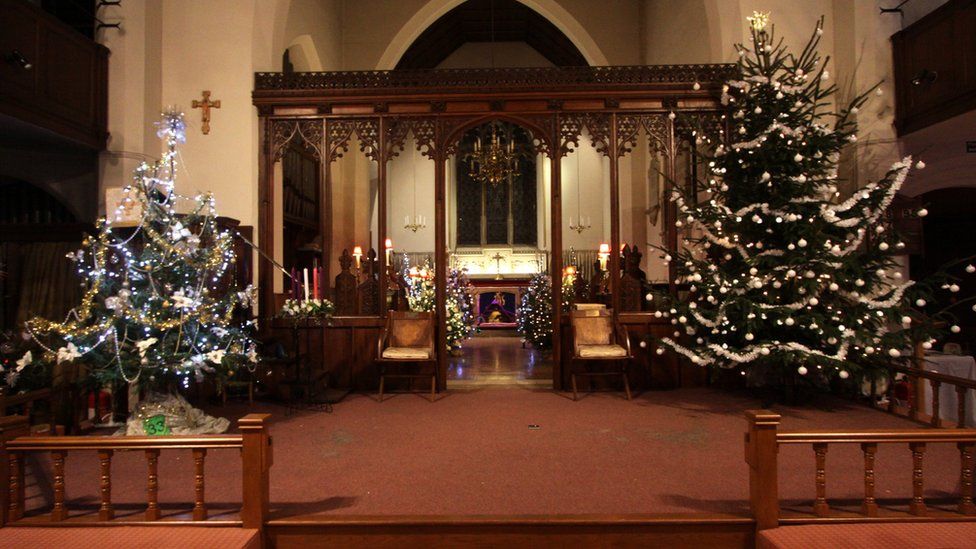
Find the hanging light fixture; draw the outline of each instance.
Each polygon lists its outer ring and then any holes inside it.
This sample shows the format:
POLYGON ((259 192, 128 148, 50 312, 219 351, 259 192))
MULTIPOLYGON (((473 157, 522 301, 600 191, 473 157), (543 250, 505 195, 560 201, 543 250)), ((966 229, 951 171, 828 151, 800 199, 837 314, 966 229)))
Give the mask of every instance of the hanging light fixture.
POLYGON ((506 181, 518 172, 519 168, 518 157, 515 150, 515 138, 513 133, 500 130, 498 123, 492 122, 490 126, 490 134, 486 134, 489 144, 483 145, 481 136, 477 136, 472 151, 468 156, 470 177, 485 184, 496 185, 506 181))
MULTIPOLYGON (((518 172, 518 159, 515 148, 515 135, 513 131, 507 131, 496 121, 490 123, 489 130, 476 137, 473 150, 468 156, 470 177, 485 184, 496 185, 508 180, 518 172), (489 142, 487 146, 483 146, 482 139, 483 135, 489 142)), ((489 4, 490 16, 490 32, 489 53, 491 68, 494 69, 494 3, 490 0, 489 4)))

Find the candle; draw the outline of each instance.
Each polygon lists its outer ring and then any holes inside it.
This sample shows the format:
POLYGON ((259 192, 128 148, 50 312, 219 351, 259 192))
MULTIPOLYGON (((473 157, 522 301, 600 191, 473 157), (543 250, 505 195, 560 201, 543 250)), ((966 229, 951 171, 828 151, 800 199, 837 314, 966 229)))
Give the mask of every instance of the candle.
POLYGON ((353 257, 354 255, 356 269, 361 269, 361 264, 362 250, 361 246, 355 246, 353 252, 353 257))
POLYGON ((605 243, 601 243, 599 247, 599 260, 601 272, 607 270, 607 263, 610 253, 610 248, 609 244, 605 243))
POLYGON ((313 268, 313 298, 318 299, 320 294, 319 289, 320 282, 319 277, 320 272, 319 268, 313 268))
POLYGON ((392 239, 386 237, 385 242, 385 256, 386 264, 388 267, 392 264, 392 260, 393 246, 392 239))
POLYGON ((303 268, 303 281, 304 299, 305 301, 309 300, 309 287, 308 268, 303 268))

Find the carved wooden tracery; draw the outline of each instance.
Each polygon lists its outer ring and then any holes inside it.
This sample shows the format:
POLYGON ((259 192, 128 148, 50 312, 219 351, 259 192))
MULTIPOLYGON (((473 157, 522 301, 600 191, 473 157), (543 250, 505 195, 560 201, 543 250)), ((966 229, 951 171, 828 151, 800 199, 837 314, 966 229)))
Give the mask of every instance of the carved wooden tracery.
MULTIPOLYGON (((677 66, 422 70, 311 73, 256 73, 253 99, 266 128, 262 138, 260 242, 265 252, 273 255, 273 163, 280 159, 282 149, 294 139, 301 139, 304 147, 327 165, 347 153, 353 134, 358 137, 361 152, 378 164, 380 238, 385 237, 386 161, 399 155, 411 133, 423 155, 435 161, 435 259, 438 282, 446 278, 446 210, 445 173, 448 157, 456 153, 461 130, 499 118, 520 125, 532 134, 536 151, 547 156, 551 164, 551 264, 561 266, 562 222, 560 159, 577 149, 585 131, 596 150, 611 159, 611 218, 620 221, 618 159, 630 153, 638 143, 641 130, 647 134, 650 149, 662 154, 672 178, 679 145, 698 127, 714 134, 723 127, 718 99, 722 83, 736 75, 733 65, 683 65, 677 66)), ((560 342, 561 297, 558 284, 554 284, 553 301, 555 386, 561 385, 560 342)), ((261 311, 268 311, 273 300, 269 262, 262 261, 260 275, 261 311)), ((672 214, 666 210, 667 246, 677 246, 672 214)), ((437 283, 437 305, 440 310, 445 305, 444 283, 437 283)), ((446 362, 440 352, 438 382, 443 387, 446 362)), ((619 284, 619 254, 612 254, 611 268, 619 284)), ((619 246, 619 223, 612 222, 612 245, 619 246)), ((330 219, 322 218, 324 237, 331 238, 330 219)), ((380 294, 386 293, 387 277, 382 276, 380 294)), ((443 339, 444 320, 440 317, 438 338, 443 339)), ((619 305, 619 291, 615 291, 614 304, 619 305)), ((323 250, 323 265, 331 260, 323 250)), ((330 170, 324 169, 328 188, 330 170)), ((380 253, 379 265, 386 264, 380 253)))

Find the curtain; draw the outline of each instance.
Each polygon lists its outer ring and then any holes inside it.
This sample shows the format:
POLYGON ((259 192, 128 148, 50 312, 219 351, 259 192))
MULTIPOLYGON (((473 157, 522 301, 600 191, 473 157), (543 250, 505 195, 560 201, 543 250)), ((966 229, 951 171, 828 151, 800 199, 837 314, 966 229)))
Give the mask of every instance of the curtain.
POLYGON ((78 249, 79 242, 42 242, 22 245, 20 257, 21 261, 17 311, 15 317, 17 326, 22 326, 25 321, 36 316, 58 321, 62 320, 70 309, 79 303, 83 292, 81 285, 82 281, 75 272, 75 264, 65 255, 78 249))

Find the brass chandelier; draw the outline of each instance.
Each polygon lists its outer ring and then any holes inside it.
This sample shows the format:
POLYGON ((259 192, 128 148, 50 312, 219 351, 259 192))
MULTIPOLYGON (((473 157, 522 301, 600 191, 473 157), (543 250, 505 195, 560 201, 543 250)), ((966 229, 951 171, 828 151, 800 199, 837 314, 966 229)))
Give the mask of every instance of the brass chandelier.
POLYGON ((497 123, 492 123, 488 146, 483 146, 481 136, 476 137, 473 150, 468 156, 470 177, 485 184, 489 184, 493 186, 508 180, 519 171, 518 155, 515 150, 515 139, 513 134, 499 133, 497 123))

